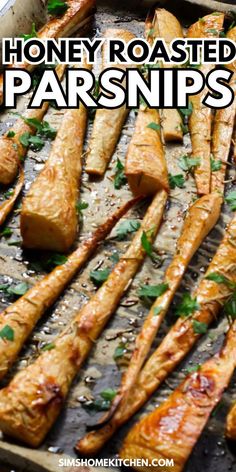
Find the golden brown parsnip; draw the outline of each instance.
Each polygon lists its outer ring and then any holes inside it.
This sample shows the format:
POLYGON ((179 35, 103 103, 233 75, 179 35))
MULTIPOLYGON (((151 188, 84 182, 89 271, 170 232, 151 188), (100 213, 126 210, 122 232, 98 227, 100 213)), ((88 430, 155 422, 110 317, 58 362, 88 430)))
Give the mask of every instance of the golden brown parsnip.
MULTIPOLYGON (((212 110, 204 105, 202 101, 206 91, 204 90, 196 95, 190 97, 190 101, 192 104, 192 112, 189 118, 189 127, 192 145, 192 156, 195 158, 200 159, 200 164, 195 169, 195 177, 198 195, 210 193, 211 183, 211 166, 210 162, 211 144, 212 110)), ((215 12, 202 18, 188 29, 187 38, 217 38, 222 29, 224 18, 224 14, 215 12)), ((214 66, 211 64, 204 64, 199 66, 199 70, 206 76, 214 66)))
POLYGON ((0 226, 4 223, 6 219, 14 207, 16 201, 23 187, 24 183, 24 172, 22 168, 20 168, 19 177, 17 183, 13 192, 11 196, 5 201, 0 205, 0 226))
POLYGON ((65 398, 69 390, 72 381, 91 350, 95 342, 117 306, 121 297, 140 266, 145 256, 145 251, 142 245, 142 232, 151 230, 150 241, 154 240, 162 220, 163 213, 167 199, 166 191, 160 191, 154 198, 146 213, 141 226, 134 237, 128 249, 113 269, 108 278, 90 300, 75 315, 74 319, 59 336, 55 339, 53 349, 44 352, 30 365, 15 376, 6 389, 0 391, 0 426, 1 430, 33 446, 38 446, 42 441, 59 414, 65 398))
MULTIPOLYGON (((156 38, 160 38, 164 39, 168 48, 170 47, 172 40, 183 37, 183 33, 181 25, 175 16, 167 10, 159 8, 156 8, 150 12, 145 23, 145 31, 147 40, 152 44, 156 38)), ((182 142, 183 138, 182 123, 182 119, 177 109, 164 109, 160 111, 162 129, 165 142, 174 141, 182 142)), ((163 64, 164 68, 171 67, 173 65, 163 64)))
MULTIPOLYGON (((236 100, 235 96, 236 92, 236 60, 228 65, 226 67, 234 73, 229 84, 234 92, 234 101, 229 107, 217 110, 215 115, 212 139, 212 158, 216 163, 221 161, 221 169, 212 172, 211 179, 211 190, 223 192, 224 190, 224 183, 227 164, 233 132, 235 119, 236 107, 236 100)), ((236 26, 227 32, 227 38, 236 41, 236 26)))
POLYGON ((130 188, 135 195, 147 195, 154 194, 162 188, 169 192, 168 174, 163 145, 161 139, 161 131, 159 115, 158 111, 155 109, 146 109, 144 110, 139 110, 135 126, 135 129, 128 148, 125 165, 125 173, 127 177, 130 188))
MULTIPOLYGON (((92 133, 88 146, 86 165, 86 172, 91 175, 103 176, 114 152, 124 123, 127 117, 129 111, 124 104, 123 106, 116 109, 97 109, 94 121, 92 133)), ((104 36, 106 38, 120 39, 126 42, 126 43, 135 38, 135 37, 130 31, 119 29, 107 29, 104 36)), ((102 68, 103 70, 109 67, 115 67, 125 71, 130 65, 114 64, 110 65, 107 61, 107 55, 108 47, 106 41, 103 46, 103 55, 102 68)))
MULTIPOLYGON (((29 110, 29 108, 22 118, 17 119, 11 128, 4 135, 0 137, 0 183, 6 185, 7 185, 13 182, 17 174, 21 161, 25 157, 28 148, 21 143, 20 139, 23 134, 27 132, 34 136, 36 128, 26 123, 24 119, 34 118, 41 121, 48 109, 49 103, 45 101, 41 108, 29 110), (9 132, 13 132, 14 136, 11 138, 7 137, 9 132)), ((56 70, 59 80, 61 80, 66 66, 64 65, 58 65, 56 70)))
MULTIPOLYGON (((62 17, 51 18, 46 25, 41 28, 37 33, 37 37, 41 39, 46 38, 56 38, 69 36, 79 29, 79 27, 83 26, 86 22, 95 9, 95 0, 66 0, 69 7, 65 13, 62 17)), ((24 64, 14 64, 8 67, 13 67, 22 68, 29 71, 31 71, 36 67, 32 64, 26 63, 24 64)), ((3 102, 3 75, 0 75, 0 106, 3 102)))
MULTIPOLYGON (((76 207, 79 196, 79 190, 82 167, 82 163, 83 145, 87 122, 87 109, 81 104, 78 109, 67 110, 64 115, 49 157, 43 169, 32 184, 27 195, 23 200, 20 220, 21 232, 24 247, 65 252, 69 249, 75 240, 78 228, 78 213, 76 207)), ((91 69, 91 67, 84 64, 84 68, 91 69)))
POLYGON ((138 199, 134 199, 129 201, 117 210, 92 234, 83 242, 79 244, 79 246, 68 258, 64 265, 58 266, 50 273, 44 277, 15 302, 8 307, 1 315, 0 330, 7 326, 11 328, 14 332, 14 342, 9 342, 6 347, 6 340, 0 339, 0 379, 4 377, 8 370, 16 359, 24 343, 38 321, 49 307, 53 304, 71 280, 85 263, 98 246, 106 237, 119 220, 131 207, 138 199))
MULTIPOLYGON (((229 330, 225 344, 221 351, 200 366, 199 370, 187 376, 178 388, 156 409, 150 414, 146 416, 133 427, 125 439, 120 452, 121 459, 137 459, 141 457, 148 460, 151 466, 135 466, 134 469, 144 472, 150 471, 155 472, 157 466, 151 465, 153 460, 172 459, 175 464, 170 468, 174 472, 181 472, 185 465, 195 445, 213 410, 216 406, 229 383, 236 365, 236 321, 229 330)), ((162 472, 167 471, 167 466, 159 467, 162 472)))
POLYGON ((192 205, 185 220, 182 231, 176 246, 176 252, 171 262, 166 271, 164 278, 163 283, 168 285, 168 289, 160 296, 156 300, 152 306, 144 322, 141 330, 136 339, 132 357, 131 357, 128 368, 123 375, 119 392, 113 401, 111 408, 111 412, 116 410, 117 406, 121 401, 125 402, 125 397, 128 398, 129 394, 150 351, 152 345, 160 326, 168 311, 168 309, 179 286, 190 261, 202 242, 215 225, 219 217, 222 201, 222 197, 217 193, 203 196, 192 205))
MULTIPOLYGON (((224 285, 220 285, 205 278, 201 280, 198 287, 193 294, 200 306, 200 309, 194 312, 191 318, 183 318, 180 317, 170 330, 161 343, 147 361, 140 373, 136 383, 133 387, 128 398, 121 403, 111 419, 101 429, 88 433, 82 440, 77 443, 76 448, 80 453, 88 455, 94 455, 106 442, 122 424, 123 424, 139 410, 159 386, 189 352, 201 335, 194 332, 192 320, 194 320, 205 323, 209 325, 217 316, 223 303, 226 302, 233 290, 224 285)), ((232 270, 235 264, 236 250, 236 215, 232 220, 226 231, 225 235, 215 255, 206 272, 206 276, 213 272, 218 272, 236 283, 236 277, 232 270)))

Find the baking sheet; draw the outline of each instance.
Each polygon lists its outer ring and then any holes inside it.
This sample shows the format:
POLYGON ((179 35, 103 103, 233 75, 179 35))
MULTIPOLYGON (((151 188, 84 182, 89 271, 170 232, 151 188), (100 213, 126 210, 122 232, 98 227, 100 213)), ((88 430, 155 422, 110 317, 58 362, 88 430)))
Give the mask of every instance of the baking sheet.
MULTIPOLYGON (((108 387, 117 389, 122 371, 129 361, 126 357, 118 366, 113 359, 114 350, 121 342, 127 341, 130 351, 148 310, 138 299, 137 290, 141 283, 148 282, 155 284, 161 282, 163 272, 174 254, 175 242, 180 233, 185 213, 195 194, 195 185, 191 175, 186 183, 186 188, 172 190, 163 225, 154 245, 162 258, 162 266, 155 266, 148 258, 135 278, 131 287, 122 299, 119 307, 108 324, 74 383, 63 411, 39 451, 32 451, 27 448, 28 454, 24 466, 33 472, 32 459, 44 470, 57 471, 56 467, 47 465, 48 457, 52 456, 55 465, 59 454, 65 454, 76 457, 73 448, 75 443, 86 431, 86 424, 93 424, 102 413, 92 415, 82 406, 84 401, 98 396, 101 391, 108 387)), ((43 342, 50 343, 54 337, 70 321, 75 311, 79 309, 94 292, 95 288, 89 279, 89 271, 99 267, 112 267, 110 257, 115 250, 122 254, 128 246, 129 241, 118 242, 113 239, 114 231, 85 268, 73 281, 52 309, 48 311, 32 334, 19 359, 3 385, 9 380, 15 372, 34 360, 43 342)), ((126 149, 132 135, 135 117, 135 113, 131 112, 104 180, 90 180, 85 173, 82 178, 81 199, 89 203, 89 207, 84 212, 78 242, 82 240, 124 201, 132 196, 127 186, 119 190, 114 190, 113 179, 117 157, 124 163, 126 149)), ((209 422, 194 451, 186 468, 186 472, 215 471, 236 470, 236 457, 233 450, 223 437, 225 417, 232 400, 236 398, 236 375, 225 394, 218 410, 209 422)), ((194 350, 164 383, 141 411, 113 437, 98 457, 114 457, 127 431, 140 416, 150 411, 170 394, 185 375, 187 366, 201 363, 220 348, 227 325, 226 320, 222 319, 213 325, 194 350)), ((9 240, 0 239, 0 283, 25 281, 31 285, 45 273, 40 267, 40 262, 48 256, 40 252, 22 251, 20 247, 9 243, 20 240, 19 225, 20 199, 16 210, 6 225, 13 229, 13 234, 9 240)), ((220 221, 202 245, 190 265, 179 290, 157 337, 155 345, 159 343, 174 321, 174 308, 185 289, 193 289, 202 276, 223 235, 223 229, 230 218, 229 210, 224 207, 220 221)), ((141 2, 123 2, 98 2, 98 9, 92 34, 100 35, 107 28, 127 28, 138 36, 143 35, 146 10, 141 2)), ((49 141, 40 152, 29 151, 25 164, 26 180, 24 192, 25 195, 35 177, 41 169, 50 151, 49 141)), ((168 145, 166 151, 169 172, 175 174, 181 172, 177 164, 177 158, 190 151, 189 137, 185 136, 184 145, 168 145)), ((185 27, 201 15, 200 10, 182 8, 183 2, 170 3, 185 27)), ((6 442, 9 452, 9 458, 0 450, 0 458, 19 465, 16 459, 18 453, 25 459, 25 448, 17 448, 17 454, 13 454, 14 447, 10 447, 10 442, 6 442)), ((45 119, 58 129, 63 113, 51 107, 45 119)), ((1 113, 0 131, 4 132, 16 118, 9 113, 1 113)), ((128 217, 141 218, 145 211, 146 205, 142 204, 129 213, 128 217)), ((3 309, 10 303, 10 299, 0 292, 0 308, 3 309)), ((23 112, 30 96, 21 99, 18 103, 18 111, 23 112)), ((227 179, 235 180, 235 171, 233 165, 229 170, 227 179)), ((88 139, 92 126, 90 121, 88 129, 88 139)), ((226 188, 231 188, 233 184, 229 183, 226 188)))

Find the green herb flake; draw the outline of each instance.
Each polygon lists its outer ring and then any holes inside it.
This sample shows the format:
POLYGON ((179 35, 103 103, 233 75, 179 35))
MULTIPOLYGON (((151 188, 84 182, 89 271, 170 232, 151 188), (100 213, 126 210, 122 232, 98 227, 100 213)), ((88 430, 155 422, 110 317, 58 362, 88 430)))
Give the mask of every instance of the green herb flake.
POLYGON ((22 37, 24 40, 25 41, 29 39, 37 38, 37 34, 35 26, 35 23, 32 23, 31 33, 27 34, 21 34, 20 37, 22 37))
POLYGON ((49 351, 55 348, 55 344, 53 343, 49 343, 45 345, 44 345, 41 350, 44 351, 49 351))
POLYGON ((223 284, 232 289, 236 289, 236 284, 222 274, 215 272, 213 272, 209 274, 205 277, 208 281, 209 280, 213 281, 219 284, 223 284))
POLYGON ((115 397, 117 393, 114 389, 108 388, 106 389, 100 393, 100 395, 103 399, 111 402, 115 397))
POLYGON ((193 299, 189 293, 185 293, 183 296, 181 303, 179 305, 176 310, 176 315, 179 316, 183 318, 188 317, 194 312, 199 309, 199 305, 195 297, 193 299))
POLYGON ((5 238, 9 238, 13 233, 12 229, 8 227, 7 227, 0 233, 0 237, 1 236, 5 238))
POLYGON ((138 293, 139 298, 150 298, 154 299, 161 296, 163 294, 164 294, 169 287, 169 285, 165 283, 160 283, 162 284, 154 285, 143 285, 139 288, 138 293))
POLYGON ((83 213, 83 210, 87 209, 89 206, 90 205, 86 202, 84 201, 80 201, 76 204, 76 209, 77 211, 80 215, 81 217, 83 213))
POLYGON ((178 108, 178 110, 182 116, 187 117, 185 116, 189 117, 192 114, 193 108, 192 102, 190 102, 188 106, 189 107, 183 108, 178 108))
POLYGON ((175 189, 176 187, 181 188, 183 188, 185 183, 185 180, 183 175, 182 174, 172 175, 174 174, 169 174, 168 176, 169 180, 169 184, 171 189, 175 189))
POLYGON ((136 220, 132 219, 127 219, 122 222, 121 222, 116 231, 116 238, 120 240, 122 240, 129 234, 136 232, 140 227, 140 222, 136 220))
POLYGON ((0 338, 4 340, 10 341, 14 341, 14 331, 9 325, 5 325, 0 331, 0 338))
POLYGON ((116 360, 122 358, 127 351, 126 346, 126 344, 122 343, 120 343, 116 348, 114 352, 113 359, 116 360))
POLYGON ((124 166, 118 158, 117 160, 115 173, 114 180, 114 185, 115 189, 119 189, 127 183, 127 179, 124 173, 124 166))
POLYGON ((147 127, 148 128, 158 132, 161 130, 161 126, 160 125, 155 123, 156 122, 152 122, 148 124, 147 127))
POLYGON ((50 268, 53 267, 59 266, 66 263, 68 259, 65 255, 57 253, 55 253, 50 256, 50 257, 46 262, 46 267, 50 268))
POLYGON ((97 286, 99 286, 103 284, 107 279, 110 273, 110 269, 106 268, 104 269, 100 269, 91 271, 90 274, 90 280, 97 286))
POLYGON ((11 138, 13 138, 15 136, 15 132, 11 130, 9 130, 6 135, 6 137, 11 138))
POLYGON ((23 282, 18 284, 17 285, 8 287, 7 292, 8 294, 18 296, 22 296, 27 292, 29 288, 27 283, 23 282))
POLYGON ((199 166, 200 162, 200 158, 192 158, 187 155, 186 155, 179 157, 178 163, 179 167, 186 172, 190 171, 196 167, 199 166))
POLYGON ((195 364, 197 365, 193 365, 186 368, 187 373, 189 374, 197 372, 201 369, 201 365, 199 364, 195 364))
POLYGON ((232 296, 226 303, 224 307, 224 311, 227 316, 228 317, 229 317, 233 320, 235 320, 236 318, 236 291, 235 291, 232 296))
POLYGON ((153 310, 153 316, 157 316, 161 313, 162 309, 162 307, 154 307, 153 310))
POLYGON ((60 16, 64 14, 67 10, 69 8, 68 3, 62 0, 48 0, 48 6, 47 4, 48 13, 51 15, 56 16, 60 16))
POLYGON ((215 159, 211 156, 210 160, 211 168, 212 172, 215 172, 221 169, 222 167, 222 162, 221 160, 217 160, 215 159))
POLYGON ((229 206, 232 211, 236 211, 236 190, 233 190, 235 191, 231 191, 225 198, 226 203, 227 202, 229 206))
POLYGON ((106 411, 110 409, 111 403, 112 401, 115 397, 117 392, 114 390, 109 388, 100 393, 100 400, 99 398, 92 401, 88 403, 82 404, 83 407, 91 411, 96 411, 94 412, 102 411, 106 411))
POLYGON ((195 334, 205 334, 207 331, 208 327, 207 323, 203 322, 199 322, 198 320, 193 320, 192 322, 193 330, 195 334))

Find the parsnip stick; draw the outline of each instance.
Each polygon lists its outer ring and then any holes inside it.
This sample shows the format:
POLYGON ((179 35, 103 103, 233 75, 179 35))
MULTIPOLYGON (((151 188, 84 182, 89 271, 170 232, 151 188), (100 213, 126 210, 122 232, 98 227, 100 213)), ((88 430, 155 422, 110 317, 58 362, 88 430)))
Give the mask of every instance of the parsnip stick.
MULTIPOLYGON (((85 24, 89 17, 95 9, 95 0, 66 0, 69 7, 63 16, 59 18, 53 18, 44 26, 38 31, 37 36, 39 39, 48 38, 56 38, 70 36, 81 27, 85 24)), ((35 65, 27 63, 23 64, 13 64, 8 67, 13 67, 25 69, 31 72, 35 67, 35 65)), ((0 106, 3 102, 3 75, 0 75, 0 106)))
POLYGON ((138 199, 134 199, 122 206, 113 214, 90 236, 85 241, 80 243, 79 247, 69 256, 65 264, 58 266, 49 274, 44 277, 15 302, 8 307, 1 315, 0 322, 0 332, 8 326, 14 333, 14 339, 12 342, 0 339, 0 380, 6 373, 16 359, 25 341, 33 329, 35 325, 44 313, 56 300, 67 285, 88 259, 90 255, 94 252, 101 241, 105 239, 115 225, 119 220, 131 207, 138 199))
MULTIPOLYGON (((192 145, 192 156, 195 158, 200 159, 200 163, 195 170, 195 177, 198 195, 207 194, 210 192, 211 184, 211 167, 210 163, 211 145, 212 110, 209 108, 203 105, 202 100, 205 94, 205 89, 200 93, 190 97, 193 109, 189 119, 189 127, 192 145)), ((196 23, 191 26, 188 31, 188 38, 203 38, 218 37, 223 25, 224 18, 224 14, 218 13, 213 13, 202 18, 196 23)), ((206 76, 214 66, 211 64, 204 64, 199 66, 199 70, 206 76)))
POLYGON ((145 256, 145 251, 142 245, 142 232, 152 230, 151 241, 155 238, 160 225, 167 198, 166 191, 160 191, 155 197, 146 214, 139 230, 136 234, 127 251, 116 265, 106 281, 84 307, 76 313, 74 319, 62 333, 55 339, 52 349, 41 354, 35 362, 15 376, 8 387, 0 391, 0 429, 4 432, 20 439, 33 446, 39 445, 42 441, 57 417, 70 387, 71 383, 104 327, 117 306, 121 297, 140 266, 145 256))
POLYGON ((6 219, 14 207, 16 201, 23 187, 24 183, 24 172, 22 168, 20 168, 19 177, 16 185, 12 195, 5 201, 0 205, 0 226, 4 223, 6 219))
MULTIPOLYGON (((208 325, 213 321, 218 314, 221 306, 227 300, 233 289, 228 288, 224 285, 219 285, 215 282, 204 278, 200 283, 194 294, 199 305, 200 309, 194 312, 192 316, 184 319, 180 317, 165 337, 159 346, 150 357, 145 364, 140 374, 136 383, 133 387, 128 398, 118 406, 119 407, 109 422, 99 430, 91 432, 78 442, 76 448, 80 453, 88 455, 94 455, 114 433, 117 429, 136 413, 169 374, 189 352, 201 335, 194 332, 193 325, 193 320, 205 323, 208 325)), ((236 249, 236 215, 226 230, 225 236, 207 270, 206 276, 213 272, 219 273, 236 283, 235 267, 236 249)))
POLYGON ((218 194, 210 194, 199 199, 192 205, 186 218, 184 224, 180 237, 177 243, 176 252, 172 261, 166 271, 164 278, 163 283, 168 285, 169 288, 160 296, 156 300, 152 306, 148 315, 143 324, 141 331, 137 336, 133 353, 128 367, 122 378, 120 390, 113 401, 111 408, 110 416, 115 411, 120 402, 128 398, 131 390, 148 355, 155 337, 172 301, 190 261, 200 245, 207 235, 215 225, 219 217, 222 201, 222 197, 218 194))
POLYGON ((145 110, 139 110, 134 132, 127 152, 125 166, 125 173, 127 177, 129 185, 134 194, 139 195, 145 195, 154 194, 163 187, 167 191, 169 190, 168 175, 163 146, 161 139, 160 122, 158 110, 152 109, 147 109, 145 110))
MULTIPOLYGON (((144 472, 148 470, 152 472, 156 471, 156 467, 151 465, 151 461, 163 459, 172 459, 175 465, 170 469, 174 472, 181 472, 185 465, 195 445, 213 410, 221 398, 224 391, 228 385, 236 365, 236 322, 234 322, 228 333, 225 345, 222 350, 203 364, 198 371, 189 375, 173 393, 156 409, 150 414, 146 416, 134 426, 126 437, 120 453, 121 458, 132 459, 134 460, 141 457, 148 460, 150 467, 140 466, 134 466, 134 469, 144 472)), ((163 472, 167 470, 165 466, 160 468, 163 472)))
MULTIPOLYGON (((124 123, 129 111, 124 104, 123 106, 116 109, 97 109, 94 121, 91 139, 89 142, 86 163, 86 172, 91 175, 96 175, 103 176, 116 147, 124 123)), ((110 38, 118 39, 122 40, 126 43, 135 37, 132 33, 126 30, 114 29, 108 29, 104 34, 105 39, 110 38)), ((103 55, 102 68, 103 70, 111 66, 107 61, 108 47, 106 41, 103 46, 103 55)), ((112 65, 112 66, 124 70, 132 66, 118 64, 112 65)))
MULTIPOLYGON (((23 146, 19 139, 24 133, 28 132, 32 135, 36 133, 36 128, 26 123, 23 118, 19 118, 9 130, 4 135, 0 137, 0 183, 6 185, 10 184, 16 177, 21 160, 27 154, 27 147, 23 146), (7 137, 11 131, 13 133, 13 137, 7 137)), ((29 110, 25 113, 24 118, 29 119, 34 118, 41 121, 48 109, 49 103, 45 101, 41 108, 29 110)), ((57 74, 60 80, 62 79, 66 65, 58 65, 56 69, 57 74)))
MULTIPOLYGON (((222 166, 217 171, 212 170, 211 181, 211 190, 223 192, 224 190, 224 184, 226 168, 229 154, 235 119, 236 107, 236 98, 234 97, 234 101, 229 107, 218 110, 216 112, 213 131, 212 142, 212 166, 218 164, 222 166)), ((236 60, 227 66, 233 73, 230 83, 230 85, 234 92, 234 96, 236 94, 236 60)), ((227 38, 236 41, 236 26, 227 32, 227 38)))
MULTIPOLYGON (((20 221, 22 238, 24 247, 51 250, 62 252, 67 252, 75 240, 78 228, 78 217, 76 206, 79 196, 79 190, 82 167, 83 144, 87 121, 87 109, 81 104, 78 109, 67 110, 64 115, 58 132, 55 140, 53 144, 51 153, 43 169, 31 186, 29 191, 23 201, 20 221)), ((91 69, 91 65, 83 64, 83 68, 91 69)))
MULTIPOLYGON (((176 17, 165 9, 156 8, 148 15, 145 25, 146 39, 152 44, 156 38, 160 38, 164 39, 168 48, 174 39, 183 37, 182 27, 176 17)), ((163 130, 163 134, 165 142, 176 141, 182 142, 183 138, 182 119, 177 109, 165 109, 161 111, 161 122, 163 130)), ((167 69, 168 64, 161 64, 167 69)))

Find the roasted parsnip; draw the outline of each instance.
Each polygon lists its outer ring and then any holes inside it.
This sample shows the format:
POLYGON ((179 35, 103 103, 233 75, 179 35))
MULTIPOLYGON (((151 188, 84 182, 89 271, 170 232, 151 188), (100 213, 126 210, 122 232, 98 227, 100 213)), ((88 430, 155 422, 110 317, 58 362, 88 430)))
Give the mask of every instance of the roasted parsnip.
MULTIPOLYGON (((145 25, 146 39, 152 44, 156 38, 163 38, 165 41, 168 48, 174 39, 183 37, 182 27, 176 17, 165 9, 155 8, 154 11, 151 11, 147 18, 145 25)), ((178 141, 182 142, 183 138, 182 121, 180 114, 176 109, 165 109, 161 111, 161 122, 163 130, 163 134, 165 142, 174 141, 178 141)), ((169 64, 164 64, 165 69, 169 64)))
MULTIPOLYGON (((211 147, 211 136, 212 114, 212 110, 204 105, 202 102, 205 90, 200 93, 189 98, 192 104, 192 112, 189 118, 189 127, 192 145, 192 157, 200 159, 200 163, 195 169, 195 177, 198 195, 207 194, 210 192, 211 184, 211 165, 210 161, 211 147)), ((223 25, 224 18, 224 14, 215 12, 202 18, 190 27, 187 34, 188 38, 203 38, 218 37, 223 25)), ((205 75, 213 68, 213 64, 204 64, 199 66, 199 70, 205 75)))
POLYGON ((11 305, 1 314, 0 325, 0 331, 8 326, 14 333, 14 339, 12 342, 0 339, 0 379, 5 375, 10 367, 16 359, 25 341, 39 319, 50 306, 54 303, 66 286, 85 263, 101 242, 109 233, 118 221, 138 199, 134 199, 129 201, 114 213, 91 235, 83 242, 81 242, 79 246, 68 258, 64 264, 55 268, 51 273, 44 277, 31 288, 24 295, 11 305))
POLYGON ((84 307, 76 313, 74 319, 62 333, 56 338, 52 349, 41 354, 35 362, 15 376, 8 387, 0 391, 0 427, 3 432, 19 438, 23 441, 33 446, 39 445, 56 419, 59 413, 72 381, 83 363, 107 322, 117 306, 121 297, 140 266, 145 256, 145 251, 142 245, 142 232, 151 230, 151 241, 153 240, 159 228, 167 199, 166 191, 160 191, 155 197, 144 218, 141 227, 136 234, 127 251, 116 265, 106 281, 84 307))
POLYGON ((113 401, 110 414, 115 411, 119 403, 129 396, 130 391, 135 383, 145 361, 148 355, 155 337, 172 301, 190 261, 204 239, 214 226, 219 218, 222 201, 222 197, 216 193, 204 196, 198 200, 192 205, 186 218, 184 224, 180 237, 177 243, 176 252, 172 261, 166 271, 164 278, 163 283, 168 285, 168 289, 160 296, 156 300, 152 306, 148 315, 143 324, 141 331, 136 338, 134 350, 129 365, 122 378, 120 390, 113 401))
MULTIPOLYGON (((236 404, 234 404, 230 410, 227 417, 226 426, 226 430, 225 432, 227 437, 230 439, 235 441, 236 439, 236 404)), ((234 324, 235 326, 235 323, 234 324)))
POLYGON ((127 152, 125 166, 125 173, 127 177, 129 185, 134 194, 141 195, 155 194, 159 189, 163 188, 167 191, 169 190, 168 175, 163 146, 161 139, 159 112, 155 109, 147 109, 145 110, 139 110, 134 132, 127 152))
POLYGON ((20 168, 20 171, 18 180, 14 190, 11 196, 5 201, 0 205, 0 226, 4 223, 6 219, 14 207, 16 201, 23 187, 24 183, 24 172, 22 168, 20 168))
MULTIPOLYGON (((223 284, 218 285, 215 281, 209 280, 205 277, 200 283, 193 295, 199 305, 199 309, 193 313, 191 317, 184 318, 180 317, 148 360, 140 373, 136 383, 133 387, 128 398, 126 398, 120 404, 113 416, 107 424, 97 431, 92 431, 79 441, 76 447, 79 452, 83 454, 92 455, 96 453, 114 433, 116 430, 138 411, 141 407, 169 374, 189 352, 201 335, 194 332, 193 320, 209 325, 215 318, 218 314, 221 306, 227 300, 233 289, 223 284)), ((234 282, 236 282, 236 274, 232 272, 235 266, 236 248, 236 215, 226 230, 225 236, 206 272, 206 276, 214 272, 220 273, 234 282)))
MULTIPOLYGON (((56 38, 70 36, 81 27, 84 25, 94 10, 95 8, 95 0, 66 0, 69 7, 63 16, 59 18, 53 18, 44 26, 37 32, 37 37, 41 39, 46 38, 56 38)), ((36 67, 32 64, 26 63, 24 64, 12 64, 10 67, 22 68, 31 71, 36 67)), ((3 102, 3 75, 0 75, 0 106, 3 102)))
MULTIPOLYGON (((124 104, 123 106, 116 109, 97 109, 94 121, 92 133, 88 146, 86 165, 86 172, 91 175, 103 176, 116 147, 124 123, 127 117, 129 111, 124 104)), ((136 37, 132 33, 126 30, 116 29, 108 29, 105 33, 104 38, 110 38, 119 39, 127 43, 128 42, 136 37)), ((106 41, 103 46, 103 57, 102 66, 103 70, 111 66, 107 60, 108 47, 106 41)), ((115 67, 125 70, 130 66, 128 65, 115 64, 115 67)))
MULTIPOLYGON (((233 133, 236 109, 236 98, 234 97, 234 101, 229 107, 217 110, 215 116, 212 140, 212 168, 215 164, 221 167, 217 170, 212 170, 211 181, 211 190, 223 192, 224 190, 224 184, 227 162, 230 150, 231 141, 233 133)), ((230 85, 234 92, 234 96, 236 94, 236 60, 227 66, 233 73, 230 83, 230 85)), ((236 26, 227 32, 227 38, 236 41, 236 26)))
MULTIPOLYGON (((222 350, 202 365, 198 371, 188 376, 174 392, 170 395, 168 399, 150 414, 146 416, 134 426, 126 437, 120 453, 121 458, 136 459, 141 457, 148 460, 151 466, 134 466, 135 469, 145 472, 149 470, 153 472, 157 469, 150 461, 164 459, 173 459, 174 465, 170 468, 174 472, 181 472, 213 410, 219 401, 225 389, 228 385, 236 365, 236 322, 234 322, 228 333, 226 342, 222 350)), ((166 471, 169 467, 163 466, 159 470, 166 471)))
MULTIPOLYGON (((78 220, 76 205, 78 201, 80 180, 82 169, 82 162, 83 144, 87 121, 87 109, 82 105, 77 109, 67 110, 64 115, 63 119, 55 140, 53 144, 51 153, 42 171, 32 184, 28 193, 23 201, 20 221, 22 238, 24 247, 51 250, 64 252, 68 250, 75 240, 77 232, 78 220)), ((92 67, 85 64, 82 67, 90 69, 92 67)))
MULTIPOLYGON (((45 101, 41 108, 37 109, 28 110, 22 118, 17 119, 13 126, 4 135, 0 137, 0 183, 6 185, 10 184, 15 178, 17 174, 22 158, 24 158, 27 152, 27 147, 22 144, 20 139, 23 134, 27 132, 34 136, 36 128, 26 123, 23 119, 31 119, 33 118, 41 121, 48 109, 49 103, 45 101), (11 131, 14 136, 9 138, 8 136, 11 131)), ((66 65, 58 65, 56 69, 57 74, 60 80, 62 79, 66 65)))

